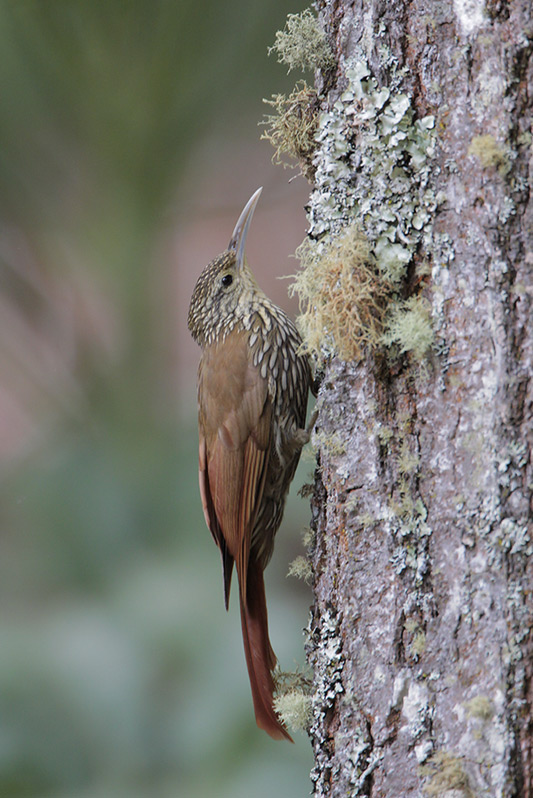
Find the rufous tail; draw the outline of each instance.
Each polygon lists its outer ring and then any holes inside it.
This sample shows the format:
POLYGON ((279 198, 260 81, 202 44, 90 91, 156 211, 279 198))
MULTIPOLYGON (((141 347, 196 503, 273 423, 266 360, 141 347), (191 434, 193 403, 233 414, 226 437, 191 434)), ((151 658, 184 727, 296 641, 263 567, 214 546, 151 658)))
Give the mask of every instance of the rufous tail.
POLYGON ((240 594, 241 619, 244 647, 256 719, 257 725, 275 739, 285 739, 294 742, 275 712, 273 705, 274 682, 272 676, 272 671, 276 663, 276 658, 269 641, 267 611, 263 575, 263 571, 259 564, 251 560, 248 565, 246 599, 240 594))

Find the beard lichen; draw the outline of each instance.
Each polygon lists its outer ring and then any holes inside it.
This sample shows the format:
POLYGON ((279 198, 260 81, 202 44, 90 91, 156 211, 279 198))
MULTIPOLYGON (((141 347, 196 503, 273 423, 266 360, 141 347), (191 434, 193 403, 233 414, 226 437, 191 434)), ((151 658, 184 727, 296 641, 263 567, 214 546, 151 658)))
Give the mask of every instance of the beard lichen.
POLYGON ((296 292, 299 296, 302 313, 299 318, 305 350, 315 355, 336 352, 345 360, 352 360, 361 356, 365 346, 375 346, 380 342, 383 332, 383 318, 391 286, 380 274, 366 237, 357 225, 351 225, 328 244, 304 241, 296 253, 301 262, 302 268, 295 276, 290 293, 296 292))
MULTIPOLYGON (((284 166, 299 164, 303 174, 308 179, 312 179, 314 172, 312 160, 316 145, 315 137, 318 123, 318 104, 316 91, 308 86, 305 81, 299 81, 289 95, 275 94, 263 101, 272 107, 276 113, 266 115, 260 124, 265 126, 266 130, 260 138, 270 141, 274 149, 273 161, 284 166)), ((285 30, 277 32, 274 45, 267 52, 276 51, 278 62, 289 67, 289 72, 293 69, 327 69, 334 64, 333 54, 325 32, 309 8, 300 13, 288 15, 285 30)))
POLYGON ((317 19, 309 8, 298 14, 288 14, 285 30, 276 32, 275 44, 268 49, 269 54, 275 50, 279 62, 288 66, 289 73, 292 69, 325 69, 334 65, 334 57, 325 32, 320 26, 317 19))
POLYGON ((290 563, 287 576, 294 577, 301 579, 307 584, 310 584, 312 576, 312 569, 311 564, 308 558, 302 555, 299 555, 290 563))
POLYGON ((274 149, 273 162, 284 166, 294 166, 299 165, 304 175, 310 180, 314 171, 312 164, 312 157, 316 148, 315 135, 317 129, 318 119, 317 111, 318 107, 316 91, 308 86, 304 81, 299 81, 292 92, 287 96, 283 94, 274 94, 270 100, 262 100, 274 109, 275 113, 266 115, 260 124, 267 128, 260 138, 269 141, 274 149), (290 160, 285 160, 284 155, 290 160))
POLYGON ((400 354, 410 352, 418 363, 423 360, 434 341, 434 333, 431 321, 429 304, 422 297, 414 296, 403 302, 396 302, 392 308, 386 320, 385 331, 382 337, 382 341, 387 347, 396 346, 400 354))
POLYGON ((307 731, 311 722, 312 712, 312 697, 301 690, 295 688, 282 695, 277 696, 274 700, 274 708, 277 713, 285 725, 292 731, 307 731))
POLYGON ((273 672, 276 688, 274 700, 274 709, 288 728, 292 731, 308 731, 312 717, 312 684, 309 676, 299 670, 284 672, 277 669, 273 672))

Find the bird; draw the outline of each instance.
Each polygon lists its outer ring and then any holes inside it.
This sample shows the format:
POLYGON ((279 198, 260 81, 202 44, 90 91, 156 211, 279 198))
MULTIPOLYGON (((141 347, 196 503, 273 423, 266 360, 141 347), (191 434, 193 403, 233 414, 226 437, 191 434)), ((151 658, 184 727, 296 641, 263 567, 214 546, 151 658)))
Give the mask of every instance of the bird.
POLYGON ((309 390, 313 384, 309 358, 302 350, 302 339, 294 323, 259 287, 245 257, 245 242, 262 189, 258 188, 251 196, 237 221, 227 249, 211 261, 200 274, 193 292, 188 313, 188 329, 202 350, 198 371, 199 485, 205 521, 221 553, 225 606, 227 611, 234 564, 237 573, 243 643, 257 725, 275 739, 293 740, 274 708, 274 669, 277 661, 269 639, 267 611, 263 573, 272 555, 275 535, 281 523, 289 487, 295 473, 302 447, 309 439, 310 432, 305 426, 309 390))

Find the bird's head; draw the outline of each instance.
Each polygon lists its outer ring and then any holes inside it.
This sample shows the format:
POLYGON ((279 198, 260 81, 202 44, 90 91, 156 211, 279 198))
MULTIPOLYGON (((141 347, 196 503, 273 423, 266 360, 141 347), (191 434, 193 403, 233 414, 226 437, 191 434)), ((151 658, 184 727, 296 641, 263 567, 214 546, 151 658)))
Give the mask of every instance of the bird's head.
POLYGON ((188 317, 188 326, 192 335, 199 344, 203 346, 210 343, 231 330, 249 312, 250 302, 258 288, 253 275, 247 265, 244 252, 246 239, 255 208, 263 188, 259 188, 252 196, 244 207, 235 227, 227 249, 211 261, 203 270, 195 286, 190 303, 188 317))

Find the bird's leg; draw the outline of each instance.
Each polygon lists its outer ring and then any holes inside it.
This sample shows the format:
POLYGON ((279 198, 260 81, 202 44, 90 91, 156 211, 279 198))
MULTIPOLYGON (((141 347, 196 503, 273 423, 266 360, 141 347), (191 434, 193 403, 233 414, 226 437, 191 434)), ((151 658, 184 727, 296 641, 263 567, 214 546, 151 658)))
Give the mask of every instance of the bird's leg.
POLYGON ((308 436, 308 441, 310 438, 310 436, 315 425, 318 417, 318 410, 319 409, 315 408, 312 414, 306 429, 306 432, 308 436))
POLYGON ((310 439, 311 433, 318 417, 318 411, 316 408, 312 414, 308 424, 306 428, 297 428, 293 430, 291 435, 287 438, 286 445, 287 451, 291 457, 294 454, 302 449, 304 445, 308 443, 310 439))

